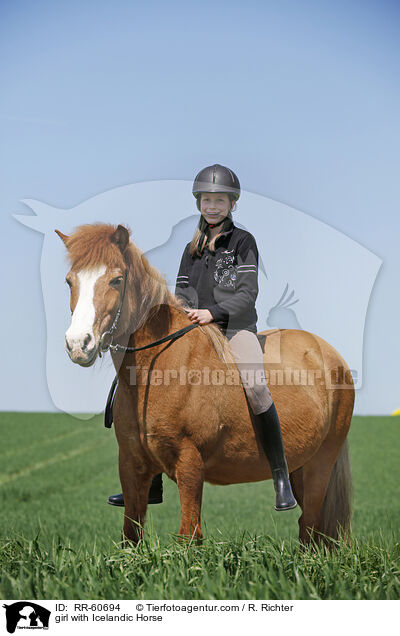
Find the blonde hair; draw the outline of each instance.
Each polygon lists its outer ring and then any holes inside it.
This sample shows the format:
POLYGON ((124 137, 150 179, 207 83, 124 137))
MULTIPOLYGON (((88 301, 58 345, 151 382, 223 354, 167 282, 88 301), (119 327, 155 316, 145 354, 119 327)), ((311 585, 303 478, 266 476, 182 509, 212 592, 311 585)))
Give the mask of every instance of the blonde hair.
MULTIPOLYGON (((201 255, 206 245, 211 253, 215 253, 215 243, 233 219, 232 216, 232 212, 235 206, 233 205, 222 225, 220 231, 209 241, 209 228, 207 222, 201 214, 198 226, 191 241, 189 250, 191 256, 201 256, 201 255)), ((237 200, 235 196, 227 193, 231 203, 236 203, 237 200)), ((200 206, 201 194, 200 194, 197 201, 197 206, 200 211, 200 206)))

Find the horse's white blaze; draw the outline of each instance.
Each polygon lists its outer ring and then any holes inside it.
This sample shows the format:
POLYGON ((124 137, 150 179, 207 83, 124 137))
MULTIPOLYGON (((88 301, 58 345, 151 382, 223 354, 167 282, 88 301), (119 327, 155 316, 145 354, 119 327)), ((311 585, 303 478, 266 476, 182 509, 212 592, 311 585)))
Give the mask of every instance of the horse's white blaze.
POLYGON ((97 281, 106 271, 105 264, 90 270, 83 270, 78 273, 79 289, 79 294, 78 301, 72 316, 71 324, 66 333, 66 339, 70 347, 73 349, 77 347, 81 348, 88 334, 93 338, 93 326, 95 317, 94 298, 94 288, 97 281))

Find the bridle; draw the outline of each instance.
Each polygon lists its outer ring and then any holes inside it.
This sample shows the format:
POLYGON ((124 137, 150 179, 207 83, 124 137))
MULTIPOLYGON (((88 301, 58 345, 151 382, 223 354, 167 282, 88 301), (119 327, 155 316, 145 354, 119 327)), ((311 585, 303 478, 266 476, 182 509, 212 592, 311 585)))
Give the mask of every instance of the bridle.
POLYGON ((106 353, 109 349, 115 352, 128 353, 132 353, 141 350, 150 348, 171 340, 176 340, 191 330, 199 326, 198 323, 189 325, 165 337, 146 345, 139 347, 126 347, 117 343, 113 345, 113 337, 119 321, 124 301, 126 291, 127 279, 127 270, 125 271, 123 289, 120 304, 112 325, 109 330, 105 331, 100 338, 99 347, 99 357, 101 357, 102 353, 106 353))

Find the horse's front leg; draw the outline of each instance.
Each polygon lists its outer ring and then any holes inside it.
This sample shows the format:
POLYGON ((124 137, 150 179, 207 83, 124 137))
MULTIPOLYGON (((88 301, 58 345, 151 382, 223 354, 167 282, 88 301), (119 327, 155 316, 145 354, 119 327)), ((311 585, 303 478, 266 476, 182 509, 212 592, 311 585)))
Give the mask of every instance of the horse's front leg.
POLYGON ((152 477, 152 473, 144 469, 142 465, 129 452, 119 450, 119 474, 124 498, 125 508, 124 522, 123 531, 126 538, 136 544, 143 535, 148 499, 148 494, 152 477))
POLYGON ((202 535, 200 521, 202 496, 204 480, 204 464, 200 454, 197 448, 189 444, 182 448, 176 467, 176 479, 179 491, 181 507, 181 523, 179 534, 187 537, 201 539, 202 535))

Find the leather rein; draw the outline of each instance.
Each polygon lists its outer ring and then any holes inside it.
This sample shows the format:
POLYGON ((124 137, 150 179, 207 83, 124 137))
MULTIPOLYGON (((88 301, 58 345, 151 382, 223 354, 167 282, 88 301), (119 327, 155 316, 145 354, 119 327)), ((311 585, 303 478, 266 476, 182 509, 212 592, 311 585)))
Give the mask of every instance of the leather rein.
POLYGON ((115 352, 128 353, 133 353, 137 351, 147 349, 171 340, 176 340, 186 333, 199 326, 198 323, 189 325, 171 334, 149 344, 139 347, 126 347, 117 343, 113 344, 113 337, 117 327, 122 310, 126 291, 127 279, 127 270, 124 276, 124 282, 122 295, 119 307, 113 322, 111 328, 103 333, 100 339, 99 346, 99 357, 101 357, 102 353, 106 353, 109 349, 115 352))

